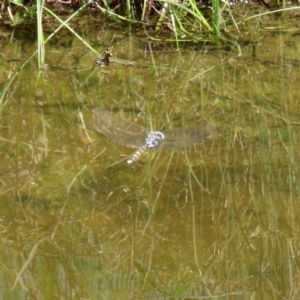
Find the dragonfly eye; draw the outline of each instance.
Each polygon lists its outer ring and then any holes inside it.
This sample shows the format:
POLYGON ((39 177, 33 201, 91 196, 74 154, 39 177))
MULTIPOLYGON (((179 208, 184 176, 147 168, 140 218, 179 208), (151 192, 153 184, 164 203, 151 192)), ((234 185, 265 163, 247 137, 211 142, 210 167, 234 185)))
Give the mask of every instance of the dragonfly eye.
POLYGON ((149 132, 149 134, 147 136, 146 141, 147 149, 157 148, 165 137, 163 133, 159 131, 151 131, 153 132, 149 132))

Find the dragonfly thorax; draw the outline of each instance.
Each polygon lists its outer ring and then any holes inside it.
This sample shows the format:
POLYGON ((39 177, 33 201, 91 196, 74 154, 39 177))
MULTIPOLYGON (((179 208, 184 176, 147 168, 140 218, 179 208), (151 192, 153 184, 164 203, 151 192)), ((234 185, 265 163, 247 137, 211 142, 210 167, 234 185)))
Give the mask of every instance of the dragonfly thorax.
POLYGON ((163 133, 159 131, 153 131, 149 132, 146 138, 146 143, 147 149, 157 148, 164 139, 165 137, 163 133))

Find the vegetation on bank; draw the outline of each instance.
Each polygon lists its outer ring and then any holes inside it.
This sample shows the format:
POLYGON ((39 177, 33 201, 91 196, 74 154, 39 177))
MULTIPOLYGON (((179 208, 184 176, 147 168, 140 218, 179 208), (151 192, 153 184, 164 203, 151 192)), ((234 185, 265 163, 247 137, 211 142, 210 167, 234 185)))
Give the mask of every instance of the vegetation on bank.
MULTIPOLYGON (((283 2, 278 3, 261 0, 238 2, 234 2, 230 0, 184 0, 180 1, 168 0, 137 0, 131 1, 125 0, 6 0, 0 4, 0 26, 7 26, 18 28, 28 28, 32 32, 36 32, 38 43, 37 49, 31 58, 37 54, 40 69, 44 69, 45 59, 45 44, 49 41, 63 28, 67 29, 97 55, 100 55, 89 43, 80 36, 76 20, 81 20, 81 16, 89 16, 91 20, 104 17, 114 22, 131 23, 144 28, 144 32, 148 39, 155 42, 172 43, 179 49, 182 42, 202 43, 220 45, 230 50, 241 52, 241 45, 249 42, 248 36, 254 32, 260 34, 262 20, 264 16, 271 14, 276 18, 280 18, 288 12, 294 14, 298 13, 299 7, 283 2), (50 34, 45 35, 45 27, 50 25, 50 34), (253 25, 249 25, 251 20, 259 20, 253 25)), ((0 36, 4 34, 0 31, 0 36)), ((273 30, 278 28, 272 27, 273 30)))
POLYGON ((59 28, 66 27, 72 31, 71 20, 76 16, 87 14, 95 16, 103 16, 116 21, 122 21, 144 25, 150 38, 157 40, 174 41, 178 43, 182 41, 190 41, 194 42, 205 41, 215 42, 226 41, 231 38, 235 40, 240 36, 240 32, 247 22, 251 19, 263 16, 267 14, 273 14, 286 11, 294 11, 299 9, 294 3, 272 0, 268 2, 265 0, 246 0, 242 1, 232 0, 185 0, 181 1, 167 0, 135 0, 133 1, 125 0, 17 0, 4 0, 0 6, 0 24, 6 24, 16 26, 34 24, 37 22, 38 28, 38 33, 41 34, 40 29, 43 24, 43 18, 49 16, 54 17, 60 24, 59 28), (69 15, 67 21, 64 15, 69 15))

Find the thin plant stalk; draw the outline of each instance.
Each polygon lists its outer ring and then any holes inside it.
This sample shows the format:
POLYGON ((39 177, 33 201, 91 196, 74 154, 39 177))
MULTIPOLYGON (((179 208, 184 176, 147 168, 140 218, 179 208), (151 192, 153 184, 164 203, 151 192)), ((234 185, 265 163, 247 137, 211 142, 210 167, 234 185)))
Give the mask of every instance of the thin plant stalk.
POLYGON ((127 17, 132 18, 134 17, 134 10, 131 9, 131 2, 130 0, 126 0, 126 11, 127 17))
POLYGON ((219 37, 220 35, 220 20, 221 16, 220 11, 220 1, 218 0, 212 0, 212 19, 214 32, 214 36, 219 37))
MULTIPOLYGON (((187 13, 195 18, 195 21, 199 21, 211 32, 215 31, 214 30, 202 14, 195 5, 192 5, 192 9, 191 9, 185 5, 181 4, 182 3, 175 2, 171 0, 164 1, 158 0, 160 2, 167 3, 171 6, 177 7, 181 9, 187 13)), ((191 2, 192 4, 192 1, 191 2)))
POLYGON ((171 17, 172 25, 174 29, 175 38, 177 47, 177 50, 179 50, 179 46, 178 35, 178 30, 176 28, 176 24, 173 11, 172 10, 171 8, 170 13, 171 17))
POLYGON ((42 21, 43 15, 43 6, 44 8, 43 0, 37 0, 37 23, 38 41, 38 60, 39 68, 41 69, 42 66, 45 62, 45 43, 44 38, 42 21))
MULTIPOLYGON (((60 18, 49 9, 45 7, 44 9, 51 15, 58 20, 61 24, 61 26, 55 31, 57 32, 60 28, 64 26, 65 27, 73 34, 88 48, 92 51, 98 54, 98 52, 93 48, 78 34, 66 23, 68 22, 70 18, 65 21, 60 18)), ((50 35, 45 41, 45 43, 50 39, 50 35)), ((72 17, 74 16, 73 14, 72 17)))
POLYGON ((160 17, 156 25, 155 31, 159 31, 162 27, 162 24, 164 20, 165 20, 168 13, 170 9, 170 7, 169 3, 165 2, 161 11, 160 17))
POLYGON ((19 72, 16 72, 10 79, 6 84, 1 92, 0 97, 0 110, 1 112, 1 108, 6 105, 7 101, 4 102, 4 98, 11 85, 17 76, 18 74, 19 76, 19 72))
POLYGON ((285 8, 281 9, 268 11, 254 15, 251 16, 246 18, 241 21, 236 23, 237 24, 241 24, 252 19, 259 18, 266 15, 280 13, 278 12, 283 12, 295 10, 300 10, 300 7, 288 7, 290 8, 285 8))
POLYGON ((127 18, 119 15, 115 13, 111 10, 108 10, 102 7, 96 2, 94 4, 100 9, 103 14, 108 15, 114 18, 114 19, 118 19, 124 21, 126 21, 132 23, 142 23, 139 21, 137 21, 130 19, 127 18))

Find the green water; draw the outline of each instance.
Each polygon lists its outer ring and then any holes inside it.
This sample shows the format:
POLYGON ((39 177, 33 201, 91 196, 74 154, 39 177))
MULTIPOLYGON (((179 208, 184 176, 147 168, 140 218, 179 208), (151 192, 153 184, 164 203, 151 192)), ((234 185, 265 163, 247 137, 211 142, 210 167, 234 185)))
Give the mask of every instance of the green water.
MULTIPOLYGON (((76 40, 66 44, 48 44, 46 54, 49 70, 38 75, 37 60, 32 60, 22 68, 24 61, 2 61, 0 79, 3 87, 17 73, 4 96, 0 122, 0 206, 1 244, 0 298, 7 299, 298 299, 299 273, 298 261, 300 200, 299 195, 299 65, 293 63, 298 60, 291 35, 284 33, 265 37, 265 43, 257 44, 256 57, 250 48, 245 48, 241 58, 236 53, 214 52, 205 53, 187 49, 181 53, 174 51, 147 51, 147 45, 135 36, 122 35, 113 42, 114 56, 136 62, 135 67, 114 65, 104 68, 92 68, 96 56, 76 40), (117 116, 151 129, 166 129, 190 125, 203 118, 217 124, 216 134, 203 144, 171 151, 145 153, 136 164, 126 165, 126 158, 136 150, 115 143, 92 130, 89 121, 93 107, 103 107, 113 110, 117 116)), ((35 43, 16 40, 11 44, 8 39, 0 41, 4 58, 27 58, 35 49, 35 43)), ((92 30, 86 30, 94 47, 101 53, 115 34, 109 31, 102 37, 92 30)))

